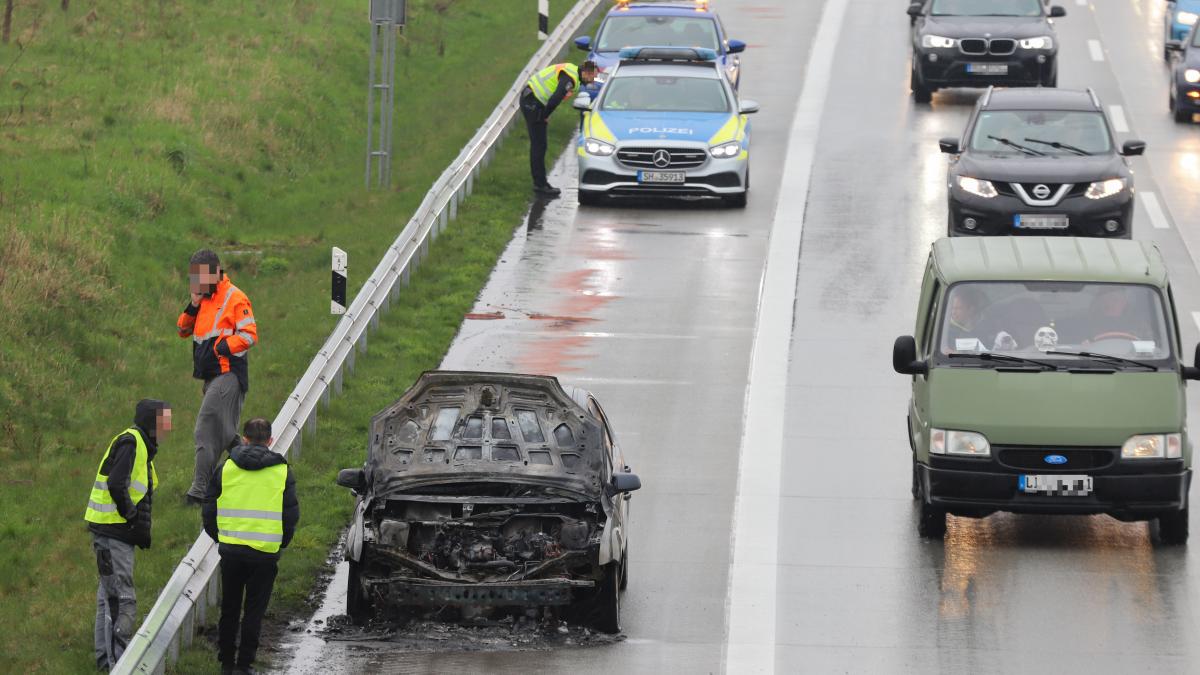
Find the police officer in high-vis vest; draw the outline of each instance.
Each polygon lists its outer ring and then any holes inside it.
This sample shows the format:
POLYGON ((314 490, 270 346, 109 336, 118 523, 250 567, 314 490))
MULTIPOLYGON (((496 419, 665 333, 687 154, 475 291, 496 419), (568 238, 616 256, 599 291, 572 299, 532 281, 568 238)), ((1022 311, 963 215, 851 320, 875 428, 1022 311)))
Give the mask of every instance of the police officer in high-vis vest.
POLYGON ((136 405, 133 425, 113 438, 102 457, 89 495, 84 517, 92 536, 99 575, 94 640, 94 655, 98 669, 107 670, 117 663, 135 629, 136 597, 133 581, 134 547, 149 548, 151 543, 151 504, 158 482, 153 462, 159 445, 172 427, 170 406, 163 401, 143 399, 136 405))
POLYGON ((589 84, 594 80, 597 70, 596 64, 590 60, 578 66, 570 63, 555 64, 541 70, 531 77, 523 90, 520 103, 530 139, 530 168, 535 194, 553 197, 560 195, 560 190, 550 185, 546 179, 545 156, 547 148, 547 120, 561 102, 579 90, 582 84, 589 84))
POLYGON ((292 472, 284 457, 267 448, 273 442, 270 421, 256 417, 246 423, 243 430, 243 444, 232 449, 229 457, 218 466, 208 484, 208 492, 202 507, 203 528, 218 543, 221 560, 222 599, 218 646, 223 673, 253 673, 262 620, 268 605, 276 575, 280 549, 288 547, 299 519, 299 508, 292 472))

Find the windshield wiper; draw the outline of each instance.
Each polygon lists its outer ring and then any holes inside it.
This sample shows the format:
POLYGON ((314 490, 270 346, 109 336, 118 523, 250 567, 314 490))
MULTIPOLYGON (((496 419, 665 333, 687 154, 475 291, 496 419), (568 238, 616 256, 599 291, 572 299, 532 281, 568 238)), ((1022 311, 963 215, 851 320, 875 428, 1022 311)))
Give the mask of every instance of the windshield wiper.
POLYGON ((1157 366, 1142 361, 1111 355, 1085 351, 1072 352, 1068 351, 1050 350, 1046 353, 1048 353, 1072 356, 1079 356, 1109 363, 1130 365, 1145 368, 1152 371, 1158 371, 1157 366))
POLYGON ((1076 146, 1055 141, 1049 141, 1027 137, 1023 139, 1028 142, 1042 144, 1058 149, 1064 149, 1085 156, 1090 156, 1094 154, 1076 146))
POLYGON ((998 142, 1006 146, 1013 148, 1031 155, 1040 156, 1044 156, 1046 154, 1035 149, 1020 144, 1006 138, 999 137, 992 135, 988 135, 987 138, 998 142))
POLYGON ((1044 370, 1058 370, 1057 366, 1051 363, 1027 358, 992 352, 954 352, 947 355, 950 358, 977 358, 986 361, 992 361, 1010 363, 1018 363, 1036 366, 1044 370))

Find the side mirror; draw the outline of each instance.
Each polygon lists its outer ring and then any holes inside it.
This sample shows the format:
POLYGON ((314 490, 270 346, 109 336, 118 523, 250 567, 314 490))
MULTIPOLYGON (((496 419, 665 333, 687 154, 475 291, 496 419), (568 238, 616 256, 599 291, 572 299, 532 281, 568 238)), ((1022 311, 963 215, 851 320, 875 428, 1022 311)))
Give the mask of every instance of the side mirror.
POLYGON ((938 143, 941 152, 947 154, 959 154, 961 150, 958 138, 948 137, 939 139, 938 143))
POLYGON ((612 485, 616 493, 628 493, 640 489, 641 485, 640 479, 636 474, 630 473, 615 473, 612 477, 612 485))
POLYGON ((746 47, 746 43, 740 40, 732 39, 727 41, 727 52, 731 54, 740 53, 744 51, 746 47))
POLYGON ((1184 52, 1184 46, 1182 40, 1167 40, 1165 43, 1165 48, 1167 51, 1178 52, 1184 52))
POLYGON ((739 104, 739 114, 752 114, 759 111, 759 104, 755 101, 746 99, 748 100, 742 100, 739 104))
POLYGON ((1143 154, 1146 147, 1146 142, 1139 140, 1128 140, 1122 144, 1121 154, 1125 156, 1139 156, 1143 154))
POLYGON ((338 472, 336 483, 340 486, 345 487, 358 492, 362 492, 366 484, 365 473, 362 469, 344 469, 338 472))
POLYGON ((921 2, 915 2, 910 4, 907 10, 907 14, 914 19, 918 17, 923 16, 923 7, 921 2))
POLYGON ((1192 367, 1184 366, 1180 369, 1183 379, 1200 380, 1200 343, 1198 343, 1195 350, 1193 361, 1195 365, 1192 367))
POLYGON ((592 107, 592 100, 590 94, 582 92, 576 96, 572 104, 573 108, 582 111, 589 111, 592 107))
POLYGON ((577 48, 583 51, 591 51, 591 37, 586 35, 577 37, 574 39, 574 43, 577 48))
POLYGON ((1066 10, 1061 6, 1055 5, 1050 7, 1050 11, 1049 16, 1052 18, 1058 18, 1066 16, 1066 10))
POLYGON ((902 336, 895 339, 893 353, 893 368, 897 373, 911 375, 923 374, 928 372, 928 366, 925 362, 917 360, 915 340, 913 336, 902 336))

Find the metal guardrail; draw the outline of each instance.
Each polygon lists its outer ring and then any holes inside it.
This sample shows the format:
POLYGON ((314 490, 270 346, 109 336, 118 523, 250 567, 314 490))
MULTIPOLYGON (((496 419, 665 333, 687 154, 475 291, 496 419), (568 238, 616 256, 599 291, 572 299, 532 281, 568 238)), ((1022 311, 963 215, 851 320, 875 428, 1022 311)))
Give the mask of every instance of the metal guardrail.
MULTIPOLYGON (((356 351, 366 352, 368 332, 378 326, 380 315, 386 312, 421 261, 428 255, 430 243, 456 218, 459 206, 472 193, 475 179, 490 162, 518 114, 520 92, 528 78, 568 46, 570 38, 594 14, 602 0, 579 0, 532 58, 482 126, 428 191, 414 215, 378 264, 303 375, 274 420, 275 440, 272 449, 283 454, 294 451, 293 458, 298 460, 305 431, 315 432, 318 403, 341 391, 344 373, 353 371, 356 351)), ((173 573, 113 671, 121 675, 163 673, 167 663, 176 661, 181 645, 191 644, 196 625, 205 623, 207 611, 218 603, 218 558, 217 545, 203 531, 173 573)))

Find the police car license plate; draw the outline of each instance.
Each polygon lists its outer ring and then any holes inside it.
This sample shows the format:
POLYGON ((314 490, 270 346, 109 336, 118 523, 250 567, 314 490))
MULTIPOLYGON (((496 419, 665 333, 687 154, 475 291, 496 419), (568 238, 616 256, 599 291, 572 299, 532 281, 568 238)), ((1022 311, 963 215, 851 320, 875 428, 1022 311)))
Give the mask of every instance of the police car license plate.
POLYGON ((970 74, 981 75, 1008 75, 1008 64, 1000 63, 968 63, 966 66, 966 72, 970 74))
POLYGON ((1052 230, 1065 229, 1069 227, 1069 218, 1065 215, 1025 215, 1017 214, 1013 216, 1014 227, 1019 229, 1036 230, 1052 230))
POLYGON ((1045 494, 1055 496, 1089 496, 1093 490, 1093 477, 1086 475, 1020 475, 1018 481, 1018 490, 1027 494, 1045 494))
POLYGON ((638 171, 638 183, 670 183, 681 184, 685 182, 685 172, 657 171, 638 171))

